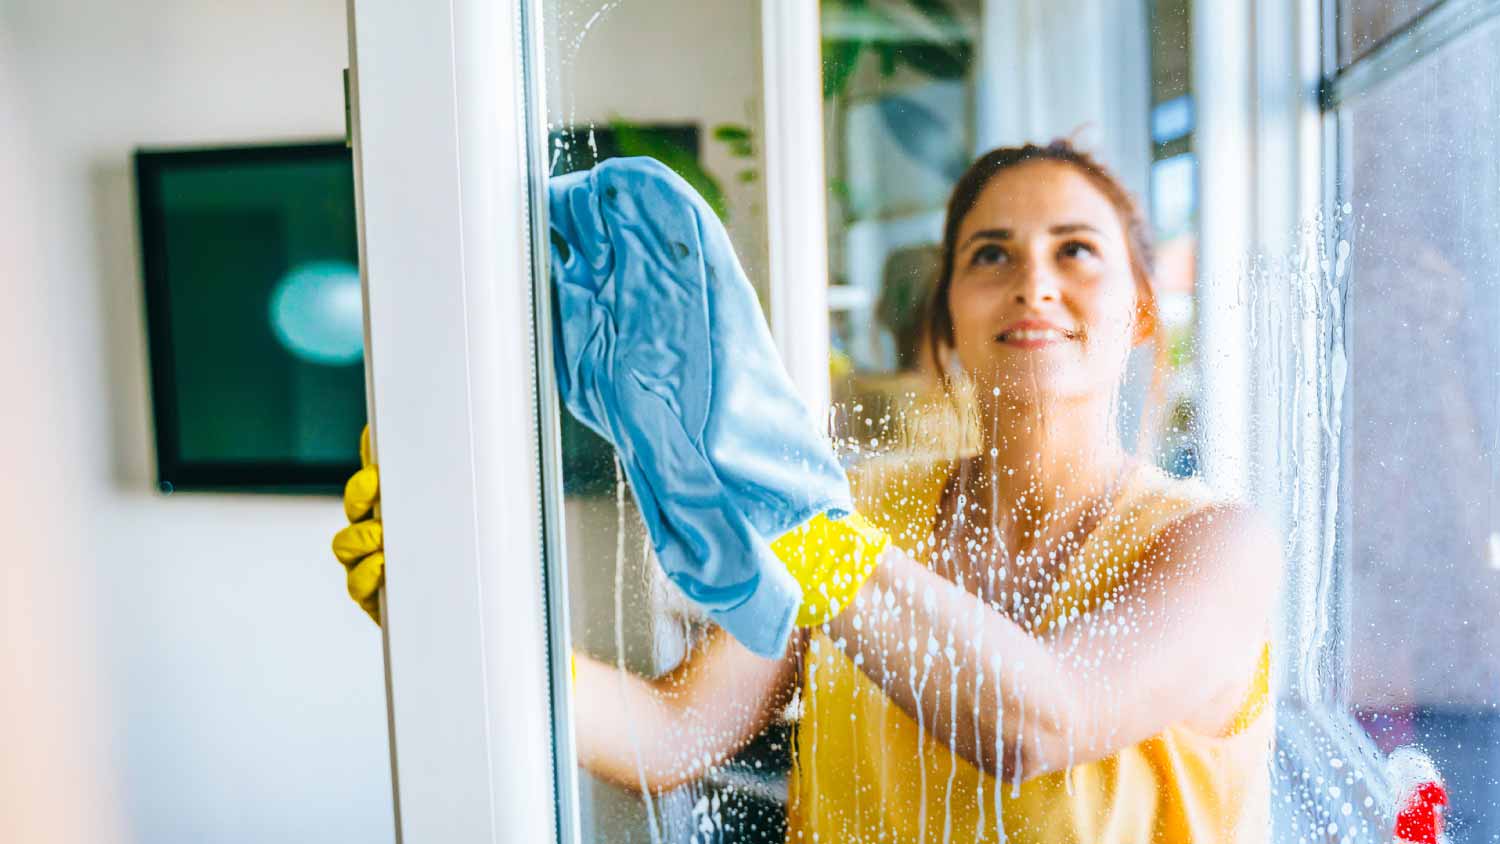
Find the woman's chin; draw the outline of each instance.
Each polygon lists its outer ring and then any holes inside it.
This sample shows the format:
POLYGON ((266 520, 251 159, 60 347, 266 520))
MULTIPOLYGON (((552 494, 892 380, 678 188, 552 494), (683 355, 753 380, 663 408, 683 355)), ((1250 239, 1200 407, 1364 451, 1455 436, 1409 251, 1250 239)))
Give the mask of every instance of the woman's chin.
POLYGON ((972 381, 985 393, 1017 396, 1031 394, 1042 396, 1068 390, 1070 383, 1076 383, 1079 379, 1069 371, 1070 367, 1059 361, 1050 361, 1041 356, 1035 356, 1022 359, 1015 358, 998 360, 968 370, 972 381))
POLYGON ((1095 389, 1084 381, 1065 372, 1049 371, 1042 368, 1030 368, 1023 372, 1011 373, 996 377, 974 379, 977 394, 981 401, 988 399, 998 400, 1004 405, 1020 408, 1072 404, 1088 401, 1102 391, 1095 389))

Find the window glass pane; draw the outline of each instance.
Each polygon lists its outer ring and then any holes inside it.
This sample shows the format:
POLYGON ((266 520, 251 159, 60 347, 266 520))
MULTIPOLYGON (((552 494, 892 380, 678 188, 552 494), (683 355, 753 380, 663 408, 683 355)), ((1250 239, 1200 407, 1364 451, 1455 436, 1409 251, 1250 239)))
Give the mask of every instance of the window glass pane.
POLYGON ((1341 65, 1345 65, 1434 5, 1438 0, 1341 0, 1338 7, 1339 59, 1341 65))
MULTIPOLYGON (((662 574, 648 548, 646 531, 609 443, 565 411, 561 418, 569 612, 578 667, 579 748, 585 764, 597 751, 598 723, 608 719, 624 749, 623 765, 606 770, 584 764, 580 771, 580 834, 583 841, 639 842, 703 840, 782 841, 784 826, 785 778, 790 765, 785 723, 778 720, 745 747, 702 764, 716 746, 698 713, 685 713, 673 725, 673 764, 692 771, 678 785, 641 797, 643 762, 663 736, 647 733, 644 718, 597 716, 602 709, 616 709, 651 678, 659 678, 682 661, 691 646, 706 639, 710 624, 662 574)), ((750 283, 764 301, 766 288, 765 191, 761 175, 760 59, 757 4, 740 2, 580 0, 542 0, 551 172, 556 177, 620 156, 649 156, 666 164, 706 199, 726 228, 750 283)), ((668 701, 684 687, 662 678, 654 688, 668 701)))
POLYGON ((1162 348, 1157 368, 1161 378, 1160 408, 1156 429, 1148 431, 1148 441, 1157 446, 1157 461, 1168 472, 1181 478, 1198 474, 1200 468, 1194 423, 1200 401, 1195 356, 1197 321, 1194 293, 1197 271, 1198 236, 1197 159, 1192 149, 1195 120, 1191 82, 1191 4, 1185 0, 1155 0, 1151 5, 1151 75, 1152 83, 1151 132, 1153 151, 1146 205, 1155 240, 1154 287, 1158 305, 1162 348))
POLYGON ((1191 86, 1191 3, 1187 0, 1152 0, 1150 5, 1152 96, 1153 104, 1167 102, 1188 94, 1191 86))
POLYGON ((1184 427, 1193 414, 1191 394, 1195 202, 1191 140, 1193 120, 1189 91, 1188 4, 1171 0, 1114 4, 1075 1, 1043 8, 965 0, 945 3, 824 3, 826 169, 829 181, 830 316, 835 399, 861 412, 834 418, 837 435, 868 438, 862 419, 880 420, 886 409, 932 386, 941 362, 932 360, 922 319, 933 279, 940 271, 943 215, 955 182, 972 159, 995 147, 1066 139, 1097 158, 1140 203, 1161 244, 1156 286, 1162 320, 1159 349, 1138 349, 1124 392, 1121 421, 1126 439, 1178 443, 1160 458, 1184 474, 1195 471, 1184 427), (1149 383, 1157 360, 1165 362, 1160 383, 1149 383), (1063 62, 1058 56, 1085 54, 1088 62, 1063 62), (1147 401, 1165 410, 1145 419, 1147 401), (1158 168, 1156 158, 1176 158, 1158 168))
POLYGON ((921 380, 921 307, 937 266, 943 209, 954 181, 968 163, 976 144, 976 104, 981 3, 968 1, 949 4, 922 4, 833 2, 822 4, 825 107, 825 165, 828 181, 831 343, 835 361, 835 393, 842 399, 908 388, 921 380))
POLYGON ((1500 711, 1500 497, 1500 333, 1500 162, 1494 151, 1500 124, 1500 28, 1493 21, 1363 97, 1347 109, 1353 214, 1352 275, 1348 304, 1351 410, 1348 425, 1350 706, 1373 740, 1385 750, 1412 743, 1428 750, 1450 785, 1453 841, 1491 841, 1500 835, 1500 711))
MULTIPOLYGON (((842 612, 794 631, 786 654, 764 659, 733 641, 663 571, 659 533, 671 493, 627 486, 611 446, 578 422, 563 420, 568 599, 579 670, 574 687, 585 841, 1083 841, 1210 840, 1230 827, 1255 840, 1273 810, 1270 655, 1276 540, 1209 530, 1219 498, 1199 480, 1201 362, 1194 355, 1199 214, 1185 3, 1002 3, 973 0, 827 0, 820 7, 829 251, 828 290, 833 406, 826 435, 858 508, 892 543, 879 567, 850 567, 822 580, 798 568, 797 553, 833 569, 860 555, 829 540, 804 544, 760 575, 801 571, 805 609, 832 605, 842 612), (1030 142, 1041 146, 978 180, 947 237, 944 215, 975 160, 1000 147, 999 163, 1030 142), (1191 520, 1199 545, 1175 545, 1180 520, 1191 520), (1206 816, 1189 809, 1205 793, 1217 808, 1206 816)), ((549 125, 556 176, 619 153, 657 156, 706 196, 762 300, 768 287, 759 117, 761 62, 755 4, 546 1, 549 125)), ((706 427, 738 432, 737 446, 710 457, 725 462, 751 453, 770 413, 748 405, 706 427)), ((673 367, 707 354, 736 327, 719 322, 700 346, 673 345, 673 367)), ((672 209, 657 209, 629 243, 653 244, 672 209)), ((600 272, 624 272, 638 256, 622 241, 600 272)), ((666 449, 668 430, 641 428, 638 443, 666 449)), ((795 485, 810 475, 806 460, 784 466, 795 485)), ((676 409, 685 395, 673 386, 655 393, 676 409)), ((590 247, 554 233, 568 254, 590 247)))

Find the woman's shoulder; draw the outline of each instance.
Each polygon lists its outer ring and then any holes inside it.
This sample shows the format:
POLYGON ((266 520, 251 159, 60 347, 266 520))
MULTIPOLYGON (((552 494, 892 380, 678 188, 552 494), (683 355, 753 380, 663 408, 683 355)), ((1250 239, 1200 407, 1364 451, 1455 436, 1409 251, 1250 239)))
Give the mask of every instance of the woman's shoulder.
POLYGON ((1185 555, 1197 559, 1212 550, 1215 557, 1248 556, 1262 561, 1278 556, 1281 549, 1270 519, 1242 498, 1223 493, 1198 478, 1176 478, 1151 465, 1137 474, 1128 506, 1121 508, 1120 521, 1132 526, 1131 532, 1149 556, 1167 561, 1185 555))
POLYGON ((1143 551, 1150 546, 1202 532, 1206 526, 1216 525, 1215 534, 1258 525, 1258 516, 1248 504, 1216 489, 1197 477, 1182 478, 1171 475, 1153 464, 1142 461, 1132 467, 1102 533, 1105 537, 1143 551))

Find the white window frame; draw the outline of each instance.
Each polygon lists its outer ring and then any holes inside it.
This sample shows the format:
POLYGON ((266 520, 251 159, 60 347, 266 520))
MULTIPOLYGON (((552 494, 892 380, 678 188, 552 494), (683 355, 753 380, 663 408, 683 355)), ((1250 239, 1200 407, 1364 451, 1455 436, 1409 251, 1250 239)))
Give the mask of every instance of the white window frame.
POLYGON ((383 627, 398 842, 556 841, 555 803, 546 606, 541 565, 543 534, 532 323, 529 198, 518 0, 457 0, 439 4, 384 0, 349 0, 351 125, 355 153, 362 276, 365 284, 370 413, 381 469, 387 564, 383 627))
POLYGON ((789 376, 816 418, 825 418, 830 400, 827 223, 823 120, 820 5, 806 0, 765 0, 761 3, 763 87, 768 226, 770 326, 789 376))
MULTIPOLYGON (((380 460, 387 560, 383 628, 398 842, 577 841, 579 826, 567 654, 566 554, 562 541, 559 406, 551 361, 549 302, 545 263, 533 268, 530 255, 546 255, 545 132, 539 4, 525 0, 455 0, 437 5, 396 0, 349 0, 351 126, 366 307, 367 378, 372 435, 380 460)), ((794 0, 764 0, 762 22, 772 330, 794 383, 813 408, 826 408, 829 396, 826 233, 821 120, 821 48, 816 5, 794 0)))
POLYGON ((1318 640, 1317 629, 1326 619, 1325 592, 1315 581, 1333 529, 1327 509, 1329 479, 1337 477, 1337 439, 1322 428, 1320 413, 1291 413, 1320 400, 1325 372, 1319 369, 1319 335, 1327 326, 1297 297, 1303 294, 1290 277, 1250 280, 1247 261, 1257 255, 1272 261, 1295 255, 1312 255, 1316 234, 1307 227, 1332 200, 1322 180, 1328 140, 1318 100, 1327 37, 1321 0, 1196 0, 1193 7, 1193 87, 1201 217, 1198 289, 1198 356, 1203 385, 1204 474, 1216 487, 1244 497, 1275 520, 1287 537, 1283 618, 1276 635, 1277 687, 1285 694, 1316 701, 1323 693, 1322 679, 1313 674, 1317 657, 1295 645, 1318 640), (1254 342, 1271 319, 1280 336, 1296 342, 1254 342), (1302 460, 1285 462, 1283 454, 1301 454, 1302 460), (1296 324, 1285 324, 1285 315, 1302 317, 1296 324))

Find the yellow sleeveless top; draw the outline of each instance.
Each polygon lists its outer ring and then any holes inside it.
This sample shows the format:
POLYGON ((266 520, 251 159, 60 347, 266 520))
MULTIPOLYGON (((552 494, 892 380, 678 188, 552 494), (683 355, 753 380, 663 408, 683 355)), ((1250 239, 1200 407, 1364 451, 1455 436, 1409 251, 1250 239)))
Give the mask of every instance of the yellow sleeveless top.
MULTIPOLYGON (((1266 841, 1269 835, 1269 758, 1273 720, 1268 703, 1269 644, 1264 651, 1237 714, 1222 732, 1210 735, 1181 724, 1106 758, 1015 783, 998 781, 929 735, 820 632, 814 634, 805 657, 801 686, 803 709, 798 726, 787 813, 789 842, 1010 842, 1020 844, 1266 841)), ((1038 628, 1095 603, 1127 581, 1132 566, 1163 527, 1210 501, 1199 484, 1174 480, 1153 469, 1136 469, 1114 505, 1075 554, 1074 572, 1093 563, 1093 576, 1072 578, 1081 587, 1053 593, 1055 601, 1044 603, 1038 628), (1100 565, 1103 559, 1124 560, 1124 565, 1100 565)), ((863 481, 875 483, 874 496, 860 495, 861 509, 908 551, 930 536, 950 466, 891 471, 855 480, 858 495, 863 481)))

